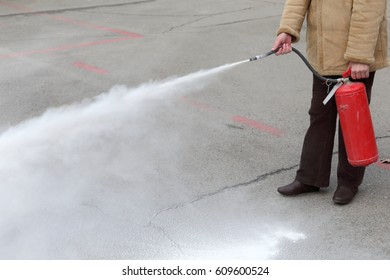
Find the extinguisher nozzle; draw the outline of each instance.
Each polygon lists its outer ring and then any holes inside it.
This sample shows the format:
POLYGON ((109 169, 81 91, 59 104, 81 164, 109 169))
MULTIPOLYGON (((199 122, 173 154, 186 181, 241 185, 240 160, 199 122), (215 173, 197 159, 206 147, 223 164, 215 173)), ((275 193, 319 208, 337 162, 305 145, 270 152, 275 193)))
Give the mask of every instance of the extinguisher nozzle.
POLYGON ((249 61, 253 61, 262 59, 273 54, 277 52, 279 48, 275 50, 272 50, 264 54, 259 55, 249 58, 249 61))
POLYGON ((249 61, 253 61, 258 60, 262 58, 259 54, 258 56, 256 56, 249 58, 249 61))

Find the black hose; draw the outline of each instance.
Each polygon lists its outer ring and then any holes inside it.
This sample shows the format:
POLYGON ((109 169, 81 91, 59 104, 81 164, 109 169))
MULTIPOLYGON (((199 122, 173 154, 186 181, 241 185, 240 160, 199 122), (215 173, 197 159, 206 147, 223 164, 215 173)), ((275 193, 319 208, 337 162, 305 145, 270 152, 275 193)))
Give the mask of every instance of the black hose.
POLYGON ((293 47, 292 46, 292 51, 296 53, 303 61, 310 70, 314 75, 317 78, 328 83, 337 83, 340 81, 337 79, 327 78, 320 75, 310 64, 303 54, 299 51, 293 47))

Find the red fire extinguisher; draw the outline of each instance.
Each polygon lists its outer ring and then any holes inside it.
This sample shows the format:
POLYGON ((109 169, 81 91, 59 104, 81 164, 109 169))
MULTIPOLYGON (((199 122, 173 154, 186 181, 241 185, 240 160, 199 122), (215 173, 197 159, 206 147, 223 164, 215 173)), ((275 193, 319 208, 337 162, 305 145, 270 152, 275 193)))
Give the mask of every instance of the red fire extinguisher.
MULTIPOLYGON (((353 166, 366 166, 377 161, 378 159, 378 153, 375 135, 366 92, 365 85, 360 82, 346 82, 338 88, 335 94, 337 110, 338 110, 341 128, 349 163, 353 166)), ((343 74, 344 79, 345 78, 350 76, 350 70, 343 74)))
MULTIPOLYGON (((365 86, 362 82, 351 82, 348 77, 351 75, 351 69, 348 69, 342 76, 342 78, 335 79, 322 77, 309 63, 302 53, 293 47, 292 51, 296 53, 305 63, 317 78, 324 81, 328 85, 334 83, 336 84, 322 103, 326 104, 335 94, 337 108, 339 116, 342 133, 349 163, 353 166, 366 166, 378 160, 378 152, 376 142, 365 86)), ((262 55, 259 55, 249 59, 251 61, 261 59, 276 52, 279 48, 262 55)))

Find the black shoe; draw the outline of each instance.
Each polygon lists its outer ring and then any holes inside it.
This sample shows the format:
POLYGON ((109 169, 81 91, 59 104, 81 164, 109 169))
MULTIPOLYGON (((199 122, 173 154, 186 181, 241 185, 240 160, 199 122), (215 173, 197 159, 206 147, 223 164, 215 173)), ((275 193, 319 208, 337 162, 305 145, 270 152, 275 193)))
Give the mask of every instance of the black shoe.
POLYGON ((307 185, 295 180, 295 181, 288 185, 281 187, 280 187, 276 190, 281 194, 287 196, 293 196, 298 195, 304 193, 313 192, 317 192, 319 191, 319 187, 311 186, 312 185, 307 185))
POLYGON ((341 186, 338 186, 335 192, 333 197, 333 201, 337 204, 347 204, 351 202, 358 191, 358 188, 356 187, 348 187, 340 185, 341 186))

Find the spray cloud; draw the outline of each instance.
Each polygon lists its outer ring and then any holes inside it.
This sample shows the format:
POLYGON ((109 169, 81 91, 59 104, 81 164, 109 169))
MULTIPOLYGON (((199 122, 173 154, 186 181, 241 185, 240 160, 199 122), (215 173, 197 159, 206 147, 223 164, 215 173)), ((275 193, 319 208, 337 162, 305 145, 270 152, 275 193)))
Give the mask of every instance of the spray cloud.
POLYGON ((125 229, 130 223, 141 224, 156 210, 146 206, 144 202, 151 199, 158 192, 153 185, 164 186, 159 175, 161 170, 169 173, 165 166, 154 166, 155 162, 169 162, 171 155, 165 148, 175 146, 179 140, 173 132, 162 134, 155 126, 152 111, 159 104, 165 104, 175 96, 189 93, 205 87, 212 76, 244 62, 238 62, 176 78, 171 78, 161 81, 147 83, 134 88, 115 86, 110 91, 91 100, 87 100, 80 103, 47 110, 43 115, 23 122, 4 131, 0 136, 0 173, 1 187, 0 204, 3 208, 0 217, 0 259, 39 258, 94 258, 102 255, 108 258, 120 257, 121 249, 105 247, 104 236, 114 235, 118 238, 133 239, 137 237, 125 235, 135 233, 125 229), (138 196, 129 202, 127 196, 138 196), (105 248, 103 252, 96 252, 97 248, 105 248), (144 183, 148 177, 149 186, 144 183), (166 145, 162 144, 165 136, 166 145), (121 220, 115 217, 126 217, 121 220))

